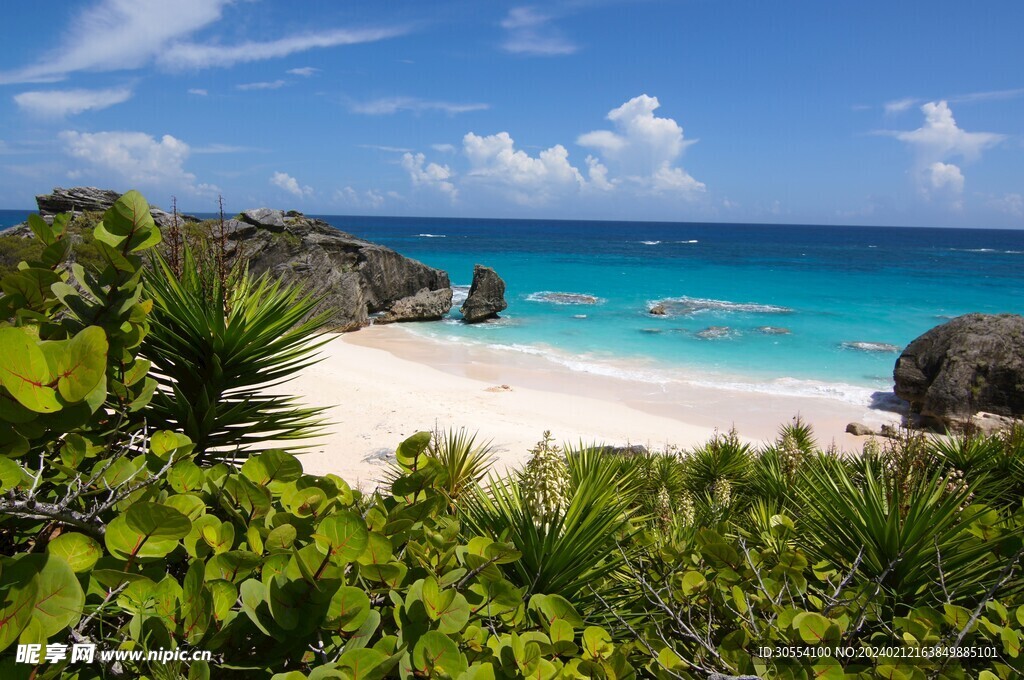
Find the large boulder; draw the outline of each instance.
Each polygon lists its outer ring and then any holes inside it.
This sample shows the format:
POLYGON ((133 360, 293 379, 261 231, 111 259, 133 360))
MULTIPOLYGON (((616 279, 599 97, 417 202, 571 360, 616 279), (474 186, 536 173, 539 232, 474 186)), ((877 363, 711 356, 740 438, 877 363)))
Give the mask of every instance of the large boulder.
POLYGON ((432 290, 425 287, 412 296, 402 298, 393 303, 385 314, 375 319, 375 323, 387 323, 409 321, 440 320, 451 309, 453 292, 451 288, 432 290))
POLYGON ((466 323, 476 323, 497 317, 499 312, 507 308, 507 303, 504 298, 505 288, 505 283, 493 269, 477 264, 474 268, 472 283, 467 298, 460 311, 466 323))
POLYGON ((961 425, 970 421, 977 412, 984 412, 1010 418, 1024 417, 1024 316, 1010 314, 992 315, 975 313, 961 316, 930 330, 915 340, 903 350, 894 367, 895 394, 910 403, 911 412, 920 415, 926 424, 948 427, 961 425))
POLYGON ((448 276, 445 272, 403 256, 387 247, 364 240, 339 230, 325 222, 297 213, 261 208, 243 212, 225 225, 230 250, 237 249, 249 259, 249 270, 258 275, 267 271, 285 281, 301 284, 323 299, 317 310, 329 312, 331 326, 337 330, 354 330, 368 324, 372 315, 380 314, 385 321, 406 321, 438 319, 451 308, 451 288, 448 276))

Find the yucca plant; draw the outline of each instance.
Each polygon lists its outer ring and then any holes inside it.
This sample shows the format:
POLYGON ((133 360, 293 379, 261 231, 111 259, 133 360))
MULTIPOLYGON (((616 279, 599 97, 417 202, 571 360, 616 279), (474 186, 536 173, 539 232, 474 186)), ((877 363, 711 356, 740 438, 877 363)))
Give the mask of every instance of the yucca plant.
POLYGON ((195 443, 197 463, 241 458, 276 442, 303 439, 317 435, 325 421, 321 417, 324 408, 301 407, 296 398, 268 392, 316 361, 315 352, 327 339, 319 336, 327 317, 311 314, 318 301, 298 288, 264 277, 252 277, 244 267, 226 275, 196 258, 190 248, 185 248, 181 278, 176 277, 164 260, 158 257, 146 279, 147 290, 154 300, 152 327, 141 352, 152 364, 159 386, 149 414, 150 424, 183 432, 195 443))
MULTIPOLYGON (((570 600, 584 611, 598 612, 598 593, 609 602, 621 596, 627 585, 621 577, 625 562, 640 546, 629 537, 636 531, 636 515, 630 495, 619 491, 620 476, 611 460, 605 465, 594 463, 592 456, 586 470, 560 502, 539 506, 532 501, 536 493, 523 487, 536 481, 525 475, 512 475, 491 479, 487 488, 479 488, 467 498, 462 513, 468 531, 481 535, 498 536, 514 545, 523 555, 519 561, 504 566, 508 578, 519 587, 527 587, 527 593, 558 594, 570 600)), ((623 477, 624 489, 633 484, 628 477, 623 477)))
POLYGON ((874 461, 864 460, 857 474, 852 474, 842 462, 818 459, 807 467, 803 483, 797 486, 804 512, 798 521, 802 546, 812 560, 826 560, 841 569, 856 569, 858 578, 876 583, 899 603, 908 606, 920 604, 923 593, 945 588, 950 597, 969 598, 979 593, 989 575, 985 556, 997 546, 972 534, 970 525, 986 508, 969 505, 971 490, 967 485, 951 483, 950 478, 941 471, 923 474, 908 481, 874 461))
POLYGON ((686 489, 696 498, 713 497, 717 486, 721 496, 722 480, 727 480, 731 496, 735 494, 739 496, 744 492, 754 457, 751 445, 740 441, 736 431, 732 430, 724 435, 716 432, 713 438, 703 445, 695 449, 684 461, 684 477, 686 489))
POLYGON ((1018 426, 998 436, 982 436, 966 434, 956 436, 935 438, 932 443, 934 454, 947 470, 962 473, 969 482, 984 477, 988 481, 979 487, 978 493, 980 498, 998 504, 1019 502, 1024 486, 1024 428, 1018 426))
POLYGON ((433 486, 445 494, 452 504, 456 503, 465 492, 483 480, 494 461, 493 449, 490 441, 478 443, 476 433, 470 433, 464 428, 457 429, 435 430, 428 445, 426 455, 434 464, 437 477, 433 486))

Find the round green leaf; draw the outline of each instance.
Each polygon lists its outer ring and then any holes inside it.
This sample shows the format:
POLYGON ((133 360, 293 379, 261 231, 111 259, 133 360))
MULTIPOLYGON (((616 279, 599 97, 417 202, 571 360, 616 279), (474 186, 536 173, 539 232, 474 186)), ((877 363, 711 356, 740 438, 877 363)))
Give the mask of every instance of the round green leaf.
POLYGON ((20 559, 29 559, 37 571, 34 578, 37 584, 37 590, 32 616, 41 625, 43 636, 49 638, 80 619, 85 601, 85 594, 73 570, 62 558, 52 555, 43 555, 31 554, 20 559))
POLYGON ((89 326, 75 335, 67 344, 66 349, 58 355, 56 370, 60 395, 69 402, 81 401, 95 388, 104 377, 106 372, 108 344, 105 332, 98 326, 89 326))
POLYGON ((413 650, 412 660, 415 670, 433 676, 449 676, 454 678, 466 670, 468 666, 466 659, 460 652, 454 641, 446 635, 437 631, 429 631, 419 638, 413 650))
POLYGON ((49 542, 46 549, 48 553, 58 556, 66 561, 75 573, 82 573, 90 570, 102 555, 102 549, 99 543, 92 538, 80 533, 64 533, 49 542))
POLYGON ((18 560, 3 560, 0 564, 0 653, 16 640, 32 618, 32 609, 35 602, 38 585, 34 577, 37 569, 39 556, 28 555, 18 560), (32 556, 36 559, 26 559, 32 556))
POLYGON ((348 586, 343 586, 332 596, 327 615, 327 626, 332 630, 339 630, 349 632, 359 629, 368 616, 371 609, 371 605, 368 595, 360 588, 348 586))
POLYGON ((368 540, 368 532, 364 521, 361 516, 349 511, 343 511, 329 516, 321 521, 314 536, 317 546, 322 553, 329 554, 334 561, 342 564, 346 564, 357 559, 366 547, 368 540))
POLYGON ((21 405, 38 413, 58 412, 61 408, 56 391, 50 386, 55 380, 43 351, 29 334, 21 328, 8 327, 0 329, 0 382, 21 405))
POLYGON ((179 539, 188 534, 191 527, 191 521, 186 516, 177 510, 168 506, 150 502, 138 502, 129 507, 125 514, 128 527, 148 537, 159 539, 179 539))

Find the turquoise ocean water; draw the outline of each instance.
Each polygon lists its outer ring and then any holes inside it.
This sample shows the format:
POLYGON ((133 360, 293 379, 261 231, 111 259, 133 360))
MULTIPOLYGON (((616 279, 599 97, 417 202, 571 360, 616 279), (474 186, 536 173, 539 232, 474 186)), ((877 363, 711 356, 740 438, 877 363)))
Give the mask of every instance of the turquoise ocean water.
MULTIPOLYGON (((881 345, 903 347, 921 333, 949 318, 970 311, 1024 313, 1024 231, 783 225, 545 221, 319 216, 338 228, 380 243, 449 273, 454 286, 469 287, 475 262, 494 267, 507 283, 508 308, 500 320, 472 326, 459 323, 457 310, 446 321, 414 325, 415 331, 445 342, 479 343, 507 351, 542 355, 573 369, 655 381, 670 376, 758 391, 791 394, 823 394, 861 404, 874 391, 891 389, 891 370, 898 353, 881 345), (550 292, 596 297, 595 304, 565 304, 575 298, 551 296, 550 292), (655 318, 647 310, 657 301, 667 301, 668 315, 655 318), (787 334, 765 333, 762 328, 787 329, 787 334)), ((24 213, 0 213, 0 227, 23 218, 24 213)), ((466 288, 456 288, 457 303, 466 288)))

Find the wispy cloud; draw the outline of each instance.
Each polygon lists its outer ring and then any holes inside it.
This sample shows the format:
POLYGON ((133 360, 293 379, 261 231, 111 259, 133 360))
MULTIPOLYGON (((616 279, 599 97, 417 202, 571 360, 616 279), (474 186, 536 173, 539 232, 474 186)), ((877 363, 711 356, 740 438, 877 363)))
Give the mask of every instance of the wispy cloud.
POLYGON ((174 42, 220 20, 223 8, 229 0, 108 0, 103 0, 70 17, 65 39, 54 41, 61 46, 33 64, 0 74, 0 83, 27 82, 53 82, 65 78, 68 74, 84 70, 99 71, 127 70, 144 66, 174 42))
POLYGON ((234 45, 220 45, 178 42, 158 55, 157 63, 172 70, 199 69, 231 66, 237 64, 284 57, 292 54, 315 49, 374 42, 399 36, 409 32, 408 26, 359 29, 338 29, 301 34, 270 41, 248 41, 234 45))
POLYGON ((386 145, 364 144, 357 145, 361 148, 373 149, 391 153, 406 153, 413 151, 410 148, 398 147, 386 145))
POLYGON ((512 8, 500 24, 506 31, 506 38, 501 44, 501 48, 507 52, 535 56, 555 56, 572 54, 578 50, 578 46, 567 38, 552 22, 555 17, 529 6, 512 8))
POLYGON ((39 116, 59 118, 84 112, 90 110, 101 110, 126 101, 132 97, 132 91, 127 88, 114 88, 97 90, 79 89, 24 92, 13 97, 17 105, 22 109, 39 116))
POLYGON ((439 111, 452 115, 469 112, 490 109, 489 103, 456 103, 441 101, 424 100, 412 97, 390 97, 352 104, 350 109, 356 113, 371 115, 390 115, 402 111, 409 111, 418 113, 426 111, 439 111))
POLYGON ((248 83, 236 85, 236 89, 243 91, 260 90, 269 90, 278 89, 286 85, 286 81, 280 79, 273 81, 265 81, 248 83))
POLYGON ((215 143, 200 147, 195 147, 190 151, 194 154, 224 154, 254 152, 260 152, 265 150, 256 147, 252 147, 236 145, 231 145, 219 143, 215 143))
POLYGON ((966 103, 1003 100, 1012 99, 1024 96, 1024 88, 985 91, 971 93, 950 97, 948 101, 955 103, 966 103))
POLYGON ((915 105, 919 100, 915 98, 908 98, 910 97, 886 102, 884 105, 884 110, 887 115, 891 115, 905 112, 915 105))
MULTIPOLYGON (((408 26, 392 26, 348 29, 342 28, 315 30, 267 41, 246 41, 231 45, 197 42, 189 39, 193 34, 220 21, 225 7, 232 4, 231 0, 101 0, 69 18, 65 39, 56 41, 62 46, 29 65, 0 73, 0 84, 23 82, 56 82, 78 71, 114 71, 138 69, 154 63, 169 70, 204 69, 278 58, 309 50, 378 41, 408 33, 408 26)), ((293 75, 311 75, 307 68, 293 75)))
POLYGON ((294 68, 287 71, 288 74, 297 76, 302 77, 310 77, 320 72, 320 69, 312 67, 303 67, 299 68, 294 68))
POLYGON ((199 96, 207 96, 209 92, 205 89, 197 88, 191 88, 188 90, 188 94, 199 96))

